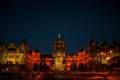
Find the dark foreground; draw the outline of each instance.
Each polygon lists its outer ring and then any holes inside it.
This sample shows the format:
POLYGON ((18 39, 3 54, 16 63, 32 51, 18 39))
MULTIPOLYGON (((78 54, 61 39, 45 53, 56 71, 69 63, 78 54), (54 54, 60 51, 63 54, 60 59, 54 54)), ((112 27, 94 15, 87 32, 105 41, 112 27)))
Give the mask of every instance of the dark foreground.
POLYGON ((3 73, 4 72, 0 73, 0 80, 120 80, 120 76, 119 78, 120 75, 113 75, 106 72, 26 72, 28 73, 24 72, 18 72, 20 73, 12 72, 5 72, 3 73))

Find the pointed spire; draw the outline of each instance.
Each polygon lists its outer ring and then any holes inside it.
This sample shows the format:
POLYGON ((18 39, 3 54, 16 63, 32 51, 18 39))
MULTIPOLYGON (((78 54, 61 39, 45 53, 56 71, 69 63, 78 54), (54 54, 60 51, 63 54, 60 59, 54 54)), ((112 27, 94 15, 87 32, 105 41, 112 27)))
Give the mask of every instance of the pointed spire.
POLYGON ((117 45, 117 40, 115 35, 114 34, 114 38, 112 43, 113 45, 117 45))
POLYGON ((91 42, 94 42, 94 37, 92 35, 91 42))
POLYGON ((12 40, 11 43, 14 43, 14 40, 12 40))
POLYGON ((105 38, 103 39, 103 43, 101 44, 106 45, 107 45, 107 42, 105 38))
POLYGON ((26 38, 24 36, 23 43, 26 44, 26 38))
POLYGON ((85 50, 81 48, 79 51, 80 52, 84 51, 85 50))
POLYGON ((58 37, 60 40, 60 33, 58 33, 58 37))
POLYGON ((4 44, 5 42, 5 40, 3 36, 2 39, 1 44, 4 44))

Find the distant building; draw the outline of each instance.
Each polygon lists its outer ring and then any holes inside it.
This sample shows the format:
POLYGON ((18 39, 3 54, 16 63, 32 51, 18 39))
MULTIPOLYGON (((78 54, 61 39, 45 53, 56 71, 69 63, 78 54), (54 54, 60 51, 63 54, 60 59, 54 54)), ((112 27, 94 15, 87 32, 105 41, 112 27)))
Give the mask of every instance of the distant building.
POLYGON ((39 71, 52 71, 53 69, 53 64, 54 64, 52 55, 48 55, 42 54, 41 55, 40 59, 41 58, 40 60, 39 71))
POLYGON ((98 46, 96 41, 95 43, 93 36, 92 38, 89 44, 88 43, 88 48, 87 52, 90 56, 91 59, 94 59, 97 53, 98 49, 98 46))
POLYGON ((30 52, 26 54, 26 66, 25 64, 26 68, 30 71, 39 71, 40 59, 40 51, 36 50, 34 50, 30 51, 30 52))
POLYGON ((41 55, 40 68, 41 66, 40 71, 44 71, 48 70, 47 71, 51 70, 56 71, 69 71, 73 70, 73 71, 77 70, 81 70, 86 67, 88 67, 88 65, 87 65, 89 61, 89 56, 86 51, 87 50, 80 50, 77 54, 73 54, 69 55, 71 54, 66 54, 66 46, 64 41, 60 36, 60 34, 58 34, 58 38, 54 41, 53 46, 53 50, 52 55, 41 55))
POLYGON ((89 56, 86 52, 86 50, 80 50, 77 54, 71 55, 67 55, 66 59, 65 57, 65 61, 66 65, 65 63, 66 69, 68 71, 80 71, 85 70, 89 67, 88 62, 89 64, 89 56), (81 66, 82 66, 82 67, 81 68, 81 66))
POLYGON ((3 40, 0 45, 0 64, 13 64, 24 65, 26 61, 26 53, 28 53, 29 49, 29 47, 26 42, 25 40, 22 40, 24 41, 17 46, 15 45, 13 41, 9 42, 11 43, 7 45, 4 40, 3 40))
MULTIPOLYGON (((0 65, 9 65, 9 64, 14 66, 17 68, 16 64, 19 65, 25 65, 21 68, 25 67, 25 70, 32 71, 68 71, 84 71, 88 69, 91 70, 98 70, 106 67, 106 65, 112 64, 116 62, 118 60, 115 58, 119 58, 120 54, 120 43, 118 43, 116 38, 115 36, 111 44, 108 44, 105 38, 99 46, 96 41, 95 43, 93 36, 88 46, 88 48, 87 50, 83 49, 79 49, 81 50, 77 52, 79 53, 73 54, 67 54, 66 51, 66 46, 65 42, 60 36, 60 34, 58 34, 58 38, 53 42, 53 45, 52 54, 49 55, 41 54, 40 51, 36 50, 29 51, 29 47, 25 40, 25 38, 18 46, 12 41, 8 44, 6 44, 4 40, 1 41, 0 46, 0 65), (115 61, 112 61, 113 60, 115 61)), ((1 69, 1 66, 0 67, 1 69)))
POLYGON ((108 44, 105 38, 104 40, 103 40, 101 44, 98 45, 94 40, 92 37, 92 39, 88 46, 88 48, 87 53, 88 53, 90 57, 89 56, 90 60, 90 65, 89 63, 90 67, 95 68, 95 67, 98 68, 102 65, 109 65, 110 64, 112 59, 115 57, 120 56, 120 43, 118 43, 116 38, 115 36, 111 44, 108 44))
POLYGON ((65 43, 61 38, 59 33, 58 36, 57 40, 54 41, 53 47, 53 51, 52 56, 53 54, 53 61, 54 59, 53 63, 54 62, 53 66, 53 70, 64 70, 65 66, 64 61, 65 61, 66 51, 65 43))

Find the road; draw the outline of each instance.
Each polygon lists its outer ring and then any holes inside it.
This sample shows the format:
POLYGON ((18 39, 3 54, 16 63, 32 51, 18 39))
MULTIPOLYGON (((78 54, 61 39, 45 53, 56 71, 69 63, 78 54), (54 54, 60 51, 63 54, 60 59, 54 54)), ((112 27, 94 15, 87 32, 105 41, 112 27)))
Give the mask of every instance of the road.
POLYGON ((30 73, 25 73, 27 72, 22 73, 24 72, 20 73, 10 73, 6 72, 8 73, 0 73, 0 80, 4 80, 2 79, 9 80, 14 80, 12 79, 17 80, 120 80, 120 75, 112 75, 106 72, 35 72, 31 73, 31 76, 30 73))
POLYGON ((118 76, 111 75, 107 73, 103 72, 73 72, 69 73, 59 72, 54 72, 52 73, 48 74, 50 73, 45 73, 42 75, 38 75, 35 77, 36 78, 32 80, 54 80, 52 79, 57 80, 120 80, 120 77, 118 76))

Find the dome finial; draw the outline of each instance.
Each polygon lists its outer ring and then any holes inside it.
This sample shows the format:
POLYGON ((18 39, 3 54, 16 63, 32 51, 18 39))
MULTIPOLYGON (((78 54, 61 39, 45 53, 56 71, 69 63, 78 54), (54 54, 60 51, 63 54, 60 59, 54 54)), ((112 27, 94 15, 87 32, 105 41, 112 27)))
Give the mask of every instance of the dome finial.
POLYGON ((58 37, 60 40, 60 33, 58 33, 58 37))

